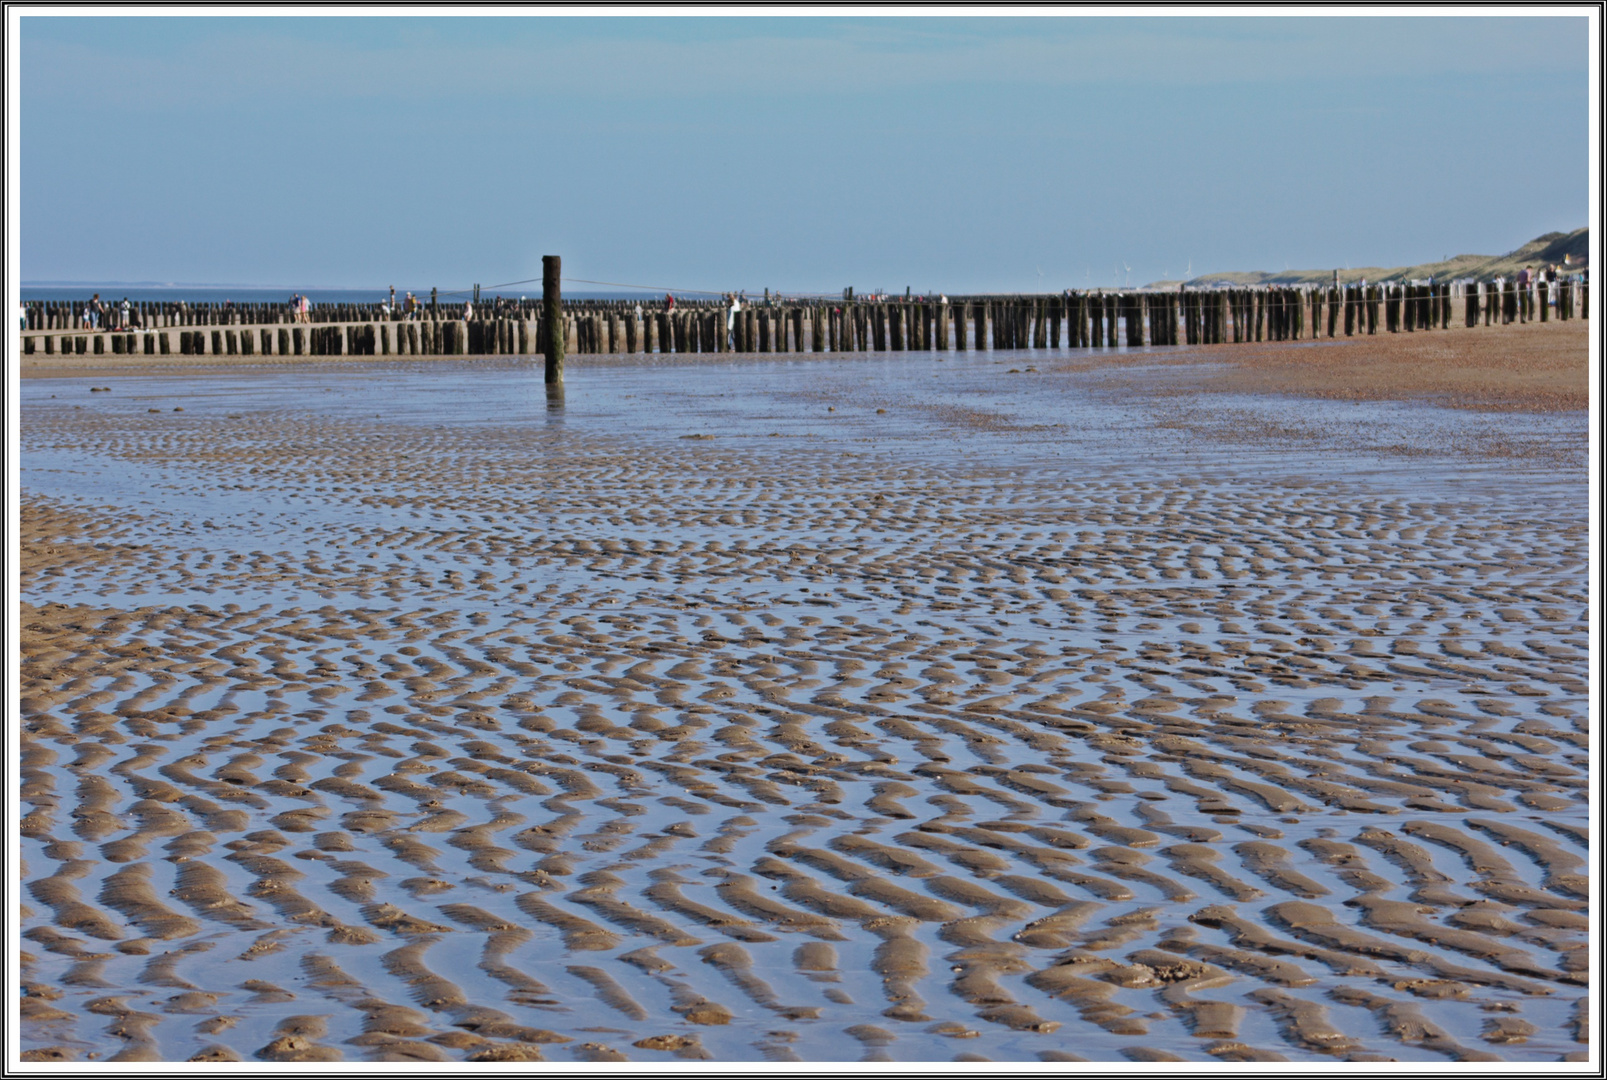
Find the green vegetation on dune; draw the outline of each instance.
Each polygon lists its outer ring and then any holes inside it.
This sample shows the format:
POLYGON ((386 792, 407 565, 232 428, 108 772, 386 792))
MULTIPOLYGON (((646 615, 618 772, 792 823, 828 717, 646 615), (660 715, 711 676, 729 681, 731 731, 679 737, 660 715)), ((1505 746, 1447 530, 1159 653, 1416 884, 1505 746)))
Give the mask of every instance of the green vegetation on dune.
MULTIPOLYGON (((1504 255, 1494 256, 1463 254, 1445 260, 1405 267, 1361 267, 1338 270, 1341 283, 1372 282, 1433 277, 1437 279, 1470 277, 1483 280, 1499 276, 1512 276, 1525 265, 1537 268, 1553 263, 1562 268, 1567 256, 1569 270, 1583 267, 1588 263, 1589 229, 1585 227, 1567 233, 1555 232, 1545 234, 1504 255)), ((1335 268, 1321 270, 1288 270, 1280 272, 1227 272, 1203 274, 1186 281, 1157 281, 1146 287, 1174 287, 1183 283, 1195 288, 1225 283, 1236 285, 1287 285, 1332 283, 1335 268)))

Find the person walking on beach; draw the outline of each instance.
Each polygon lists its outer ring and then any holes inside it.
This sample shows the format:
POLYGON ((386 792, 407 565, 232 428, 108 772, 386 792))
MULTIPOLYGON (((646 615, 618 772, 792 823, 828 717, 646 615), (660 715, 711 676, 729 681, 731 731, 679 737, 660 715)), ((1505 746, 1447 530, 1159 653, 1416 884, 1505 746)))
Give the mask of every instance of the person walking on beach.
POLYGON ((463 317, 464 321, 471 321, 473 317, 473 311, 472 302, 466 301, 464 307, 463 317))
POLYGON ((739 298, 734 294, 728 294, 729 305, 727 317, 728 347, 734 347, 734 326, 737 315, 740 311, 741 307, 739 298))
POLYGON ((673 311, 675 302, 672 294, 667 293, 665 306, 667 311, 673 311))

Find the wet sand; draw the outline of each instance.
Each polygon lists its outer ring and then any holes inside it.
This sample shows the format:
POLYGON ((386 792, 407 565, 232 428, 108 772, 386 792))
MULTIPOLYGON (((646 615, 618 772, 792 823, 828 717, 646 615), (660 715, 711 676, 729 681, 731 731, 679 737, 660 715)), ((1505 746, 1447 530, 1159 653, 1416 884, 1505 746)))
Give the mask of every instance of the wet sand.
POLYGON ((1092 358, 1046 352, 574 362, 562 402, 518 361, 359 362, 31 375, 22 387, 22 1041, 29 1060, 366 1061, 1560 1061, 1589 1051, 1587 431, 1562 333, 1528 326, 1463 363, 1412 341, 1384 357, 1326 344, 1364 379, 1265 346, 1092 358))

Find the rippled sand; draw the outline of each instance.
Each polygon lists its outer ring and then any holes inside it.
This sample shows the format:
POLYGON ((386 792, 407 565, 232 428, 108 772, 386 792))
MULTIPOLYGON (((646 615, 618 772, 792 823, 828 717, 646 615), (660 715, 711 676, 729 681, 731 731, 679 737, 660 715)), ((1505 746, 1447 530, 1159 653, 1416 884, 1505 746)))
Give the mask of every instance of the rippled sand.
POLYGON ((512 361, 286 366, 28 379, 23 386, 22 1044, 32 1060, 504 1061, 845 1060, 1560 1060, 1588 1051, 1588 641, 1584 413, 1472 413, 1401 401, 1338 404, 1182 384, 1158 355, 1093 367, 1028 353, 573 364, 564 401, 547 400, 536 369, 512 361))

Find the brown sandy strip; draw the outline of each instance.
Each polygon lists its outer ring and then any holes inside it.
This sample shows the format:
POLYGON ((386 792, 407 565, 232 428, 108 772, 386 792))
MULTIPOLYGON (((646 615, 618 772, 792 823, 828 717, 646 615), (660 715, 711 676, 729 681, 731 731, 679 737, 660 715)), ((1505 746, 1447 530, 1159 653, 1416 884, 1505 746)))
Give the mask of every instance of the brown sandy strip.
POLYGON ((517 906, 528 915, 555 928, 562 934, 567 948, 578 951, 589 951, 612 950, 622 944, 622 939, 612 932, 579 916, 560 909, 542 899, 538 893, 524 893, 516 899, 517 906))
POLYGON ((1499 1056, 1459 1045, 1441 1028, 1430 1021, 1415 1003, 1396 1000, 1355 987, 1335 987, 1328 992, 1329 997, 1343 1004, 1366 1008, 1374 1013, 1386 1033, 1402 1042, 1418 1044, 1459 1061, 1499 1061, 1499 1056))
POLYGON ((72 860, 62 864, 54 875, 29 882, 28 889, 31 896, 54 911, 56 925, 105 940, 120 940, 127 935, 106 914, 82 900, 78 888, 71 882, 91 872, 93 864, 83 860, 72 860))
POLYGON ((681 893, 680 886, 688 883, 673 870, 662 868, 649 872, 654 881, 642 894, 666 910, 708 926, 736 940, 754 943, 774 941, 775 937, 755 927, 752 923, 733 914, 727 913, 690 900, 681 893))
POLYGON ((1553 840, 1541 835, 1504 822, 1481 819, 1469 819, 1467 824, 1493 835, 1502 843, 1516 846, 1528 853, 1545 869, 1545 888, 1583 899, 1588 898, 1588 877, 1574 871, 1585 863, 1582 858, 1564 850, 1553 840))
POLYGON ((599 1000, 611 1008, 633 1020, 646 1020, 648 1015, 645 1009, 606 972, 599 968, 581 965, 572 965, 565 968, 569 973, 590 984, 594 989, 599 1000))
POLYGON ((1148 1027, 1132 1008, 1112 1000, 1119 986, 1100 977, 1119 966, 1113 960, 1072 953, 1053 966, 1034 972, 1025 979, 1028 984, 1049 995, 1067 1002, 1077 1009, 1080 1017, 1113 1033, 1124 1035, 1142 1035, 1147 1033, 1148 1027))
POLYGON ((254 1056, 261 1060, 275 1062, 309 1062, 342 1060, 344 1056, 338 1049, 324 1045, 317 1041, 327 1036, 327 1022, 321 1016, 300 1015, 284 1018, 275 1029, 275 1038, 255 1052, 254 1056))
POLYGON ((684 983, 659 974, 658 979, 669 987, 673 1003, 670 1008, 690 1022, 703 1025, 728 1025, 735 1015, 729 1008, 720 1003, 711 1000, 684 983))
POLYGON ((1129 965, 1119 974, 1126 986, 1159 986, 1159 997, 1178 1014, 1195 1037, 1205 1039, 1234 1040, 1245 1011, 1243 1007, 1232 1003, 1193 997, 1196 992, 1221 988, 1232 983, 1233 979, 1227 972, 1208 964, 1186 959, 1173 953, 1156 949, 1143 949, 1128 956, 1129 965))
POLYGON ((1158 890, 1171 902, 1186 902, 1195 898, 1195 893, 1167 876, 1143 869, 1144 864, 1150 861, 1151 856, 1128 848, 1107 847, 1093 850, 1090 854, 1102 870, 1117 877, 1150 885, 1158 890))
POLYGON ((967 945, 946 955, 944 959, 957 974, 950 987, 959 997, 977 1007, 977 1015, 982 1019, 1016 1030, 1050 1033, 1062 1026, 1058 1022, 1044 1019, 1030 1006, 1016 1001, 998 982, 999 976, 1034 971, 1033 965, 1024 959, 1025 949, 1018 945, 977 938, 967 945))
POLYGON ((1273 887, 1305 899, 1312 899, 1330 894, 1327 888, 1287 866, 1288 851, 1280 846, 1259 841, 1244 841, 1233 845, 1232 850, 1239 855, 1244 866, 1273 887))
POLYGON ((201 925, 198 921, 174 911, 159 901, 150 885, 150 867, 143 863, 133 863, 105 878, 99 897, 100 902, 119 912, 148 936, 162 941, 189 936, 200 931, 201 925))
POLYGON ((1274 985, 1297 988, 1313 985, 1319 981, 1296 965, 1277 958, 1225 947, 1194 942, 1189 940, 1168 939, 1164 944, 1169 949, 1175 948, 1222 968, 1243 973, 1274 985))
POLYGON ((1582 901, 1562 898, 1533 888, 1521 882, 1515 869, 1487 843, 1452 827, 1435 822, 1412 821, 1403 823, 1401 830, 1409 835, 1418 836, 1460 852, 1480 879, 1468 884, 1472 889, 1504 902, 1528 907, 1576 910, 1584 906, 1582 901))
POLYGON ((703 944, 701 940, 691 936, 677 926, 614 897, 614 893, 625 884, 623 880, 605 871, 593 871, 582 875, 578 880, 584 887, 568 894, 566 899, 590 907, 606 920, 635 934, 645 934, 655 937, 669 945, 690 946, 703 944))
POLYGON ((1248 996, 1253 1000, 1267 1007, 1281 1024, 1292 1041, 1319 1052, 1347 1056, 1360 1048, 1348 1035, 1340 1031, 1329 1021, 1327 1010, 1321 1004, 1290 995, 1280 990, 1262 988, 1251 992, 1248 996))
POLYGON ((1376 874, 1364 864, 1364 855, 1353 845, 1324 838, 1307 838, 1297 842, 1299 846, 1326 864, 1336 868, 1337 875, 1349 886, 1359 892, 1365 893, 1386 891, 1394 887, 1394 883, 1376 874))
POLYGON ((822 1010, 817 1006, 783 1005, 770 985, 754 973, 752 956, 736 943, 719 943, 699 950, 700 958, 718 970, 756 1004, 776 1012, 787 1019, 818 1019, 822 1010))
POLYGON ((105 1029, 107 1034, 124 1041, 122 1048, 108 1058, 110 1062, 156 1061, 161 1059, 156 1042, 149 1030, 163 1019, 158 1015, 141 1011, 129 1005, 127 997, 114 995, 90 1000, 82 1006, 89 1013, 107 1016, 111 1018, 105 1029))
POLYGON ((930 972, 929 949, 909 933, 915 921, 906 917, 893 917, 865 924, 865 928, 881 938, 871 958, 870 969, 881 977, 882 991, 889 1004, 882 1014, 890 1018, 912 1022, 923 1022, 930 1019, 925 1010, 927 1004, 915 989, 930 972))
POLYGON ((1275 956, 1289 955, 1303 957, 1321 962, 1340 975, 1382 978, 1386 974, 1378 966, 1356 955, 1324 948, 1289 939, 1279 939, 1262 927, 1245 919, 1228 906, 1214 905, 1202 909, 1189 916, 1189 921, 1205 926, 1227 930, 1233 945, 1275 956))
POLYGON ((1363 925, 1462 952, 1493 964, 1515 974, 1554 981, 1579 981, 1579 976, 1549 969, 1537 963, 1527 954, 1483 933, 1454 929, 1421 918, 1421 909, 1417 904, 1388 900, 1372 896, 1363 896, 1345 901, 1346 905, 1361 908, 1363 925))
POLYGON ((1383 829, 1365 827, 1354 836, 1356 843, 1382 852, 1388 861, 1404 870, 1407 881, 1414 885, 1413 898, 1423 903, 1457 905, 1466 902, 1466 898, 1449 892, 1444 886, 1452 880, 1434 867, 1431 858, 1426 850, 1383 829))
MULTIPOLYGON (((991 823, 984 826, 955 829, 954 834, 981 844, 1012 852, 1046 876, 1081 888, 1102 900, 1116 902, 1131 900, 1134 894, 1127 887, 1110 879, 1070 869, 1080 861, 1064 850, 1064 838, 1072 835, 1059 830, 1042 831, 1022 827, 1021 832, 1026 835, 1048 837, 1055 847, 1039 847, 1014 839, 1014 833, 1002 823, 991 823)), ((1076 847, 1087 847, 1086 841, 1076 838, 1076 847)))
POLYGON ((1161 852, 1169 861, 1175 872, 1209 882, 1219 891, 1235 900, 1246 901, 1264 895, 1262 891, 1232 876, 1215 865, 1221 854, 1207 844, 1179 844, 1167 847, 1161 852))

